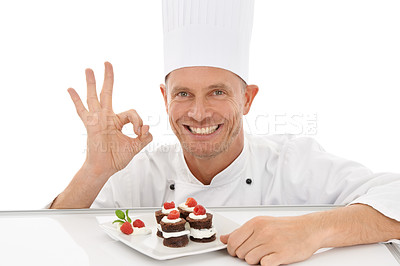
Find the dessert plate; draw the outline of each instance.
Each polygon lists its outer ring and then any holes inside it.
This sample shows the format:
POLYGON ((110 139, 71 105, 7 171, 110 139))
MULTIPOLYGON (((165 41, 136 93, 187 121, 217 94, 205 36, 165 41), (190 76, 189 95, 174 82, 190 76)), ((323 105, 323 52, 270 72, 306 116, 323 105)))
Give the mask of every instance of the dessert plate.
POLYGON ((157 230, 155 217, 154 213, 131 217, 133 219, 140 219, 144 222, 146 226, 152 230, 152 233, 147 235, 126 235, 118 230, 117 225, 110 222, 100 224, 100 227, 112 238, 119 241, 136 250, 146 255, 158 260, 165 260, 185 256, 200 254, 223 249, 227 246, 221 242, 219 238, 220 235, 228 234, 240 226, 239 224, 217 213, 212 212, 213 216, 213 225, 216 229, 216 240, 208 243, 198 243, 190 240, 187 246, 179 248, 171 248, 163 245, 163 239, 156 235, 157 230))

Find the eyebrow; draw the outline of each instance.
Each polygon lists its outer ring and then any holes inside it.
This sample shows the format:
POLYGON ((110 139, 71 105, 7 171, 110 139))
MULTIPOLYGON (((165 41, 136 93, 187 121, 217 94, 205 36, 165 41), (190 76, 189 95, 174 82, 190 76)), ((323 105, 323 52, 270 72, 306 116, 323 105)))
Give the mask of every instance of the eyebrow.
MULTIPOLYGON (((208 85, 210 86, 206 87, 207 90, 218 89, 232 90, 231 89, 231 88, 225 84, 223 83, 215 83, 217 84, 208 85)), ((191 91, 191 89, 183 86, 176 86, 171 90, 171 94, 173 94, 179 91, 191 91)))
POLYGON ((221 89, 230 90, 231 88, 225 84, 223 83, 216 83, 218 84, 213 84, 209 86, 208 85, 208 89, 219 89, 217 88, 221 89))

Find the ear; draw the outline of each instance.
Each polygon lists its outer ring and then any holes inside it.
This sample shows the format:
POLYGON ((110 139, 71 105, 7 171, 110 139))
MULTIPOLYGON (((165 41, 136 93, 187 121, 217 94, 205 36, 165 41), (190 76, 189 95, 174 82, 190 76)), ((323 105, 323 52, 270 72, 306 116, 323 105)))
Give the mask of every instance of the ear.
POLYGON ((167 114, 168 114, 168 103, 167 90, 165 85, 164 84, 160 84, 160 90, 162 94, 164 101, 167 114))
POLYGON ((244 99, 245 100, 243 110, 243 115, 247 115, 249 111, 253 101, 259 90, 259 89, 257 85, 247 85, 245 90, 244 99))

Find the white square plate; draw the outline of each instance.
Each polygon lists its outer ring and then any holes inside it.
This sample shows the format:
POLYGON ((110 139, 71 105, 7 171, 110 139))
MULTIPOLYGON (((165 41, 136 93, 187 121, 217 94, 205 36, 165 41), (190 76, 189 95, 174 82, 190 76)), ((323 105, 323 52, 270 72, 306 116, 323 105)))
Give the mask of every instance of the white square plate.
POLYGON ((163 239, 156 235, 157 229, 156 225, 155 214, 153 213, 135 217, 131 217, 133 220, 140 219, 144 222, 146 226, 152 230, 152 233, 148 235, 126 235, 118 230, 116 224, 112 224, 112 222, 108 222, 100 224, 100 227, 112 238, 119 241, 144 254, 158 260, 163 260, 209 252, 219 250, 226 248, 226 245, 221 242, 219 238, 220 235, 228 234, 240 226, 231 220, 219 214, 213 212, 213 226, 217 229, 216 240, 208 243, 198 243, 190 240, 187 246, 180 248, 170 248, 163 245, 163 239))

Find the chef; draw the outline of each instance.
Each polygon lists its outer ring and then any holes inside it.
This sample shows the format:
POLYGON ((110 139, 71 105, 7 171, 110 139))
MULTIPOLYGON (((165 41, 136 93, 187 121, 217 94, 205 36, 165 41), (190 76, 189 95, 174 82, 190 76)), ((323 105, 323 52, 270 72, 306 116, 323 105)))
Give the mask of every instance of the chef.
POLYGON ((206 1, 187 0, 183 1, 163 0, 165 84, 159 85, 170 124, 179 142, 150 150, 144 147, 153 140, 148 128, 134 109, 115 115, 112 106, 113 74, 112 65, 106 61, 103 87, 98 98, 93 70, 86 69, 88 109, 84 106, 77 92, 72 87, 68 90, 78 114, 85 125, 88 135, 86 160, 65 190, 53 202, 50 208, 101 208, 106 207, 127 208, 145 206, 161 206, 164 201, 184 202, 188 197, 193 197, 206 206, 224 206, 326 204, 345 204, 342 208, 295 217, 255 217, 230 234, 221 236, 221 241, 226 243, 229 254, 246 260, 249 264, 276 265, 290 263, 307 259, 319 248, 344 246, 400 239, 400 175, 389 173, 376 174, 360 164, 329 154, 313 139, 304 137, 278 136, 253 136, 243 131, 243 116, 248 113, 259 88, 248 83, 249 49, 253 17, 254 0, 206 1), (121 130, 125 124, 131 124, 137 137, 132 138, 123 134, 121 130))

